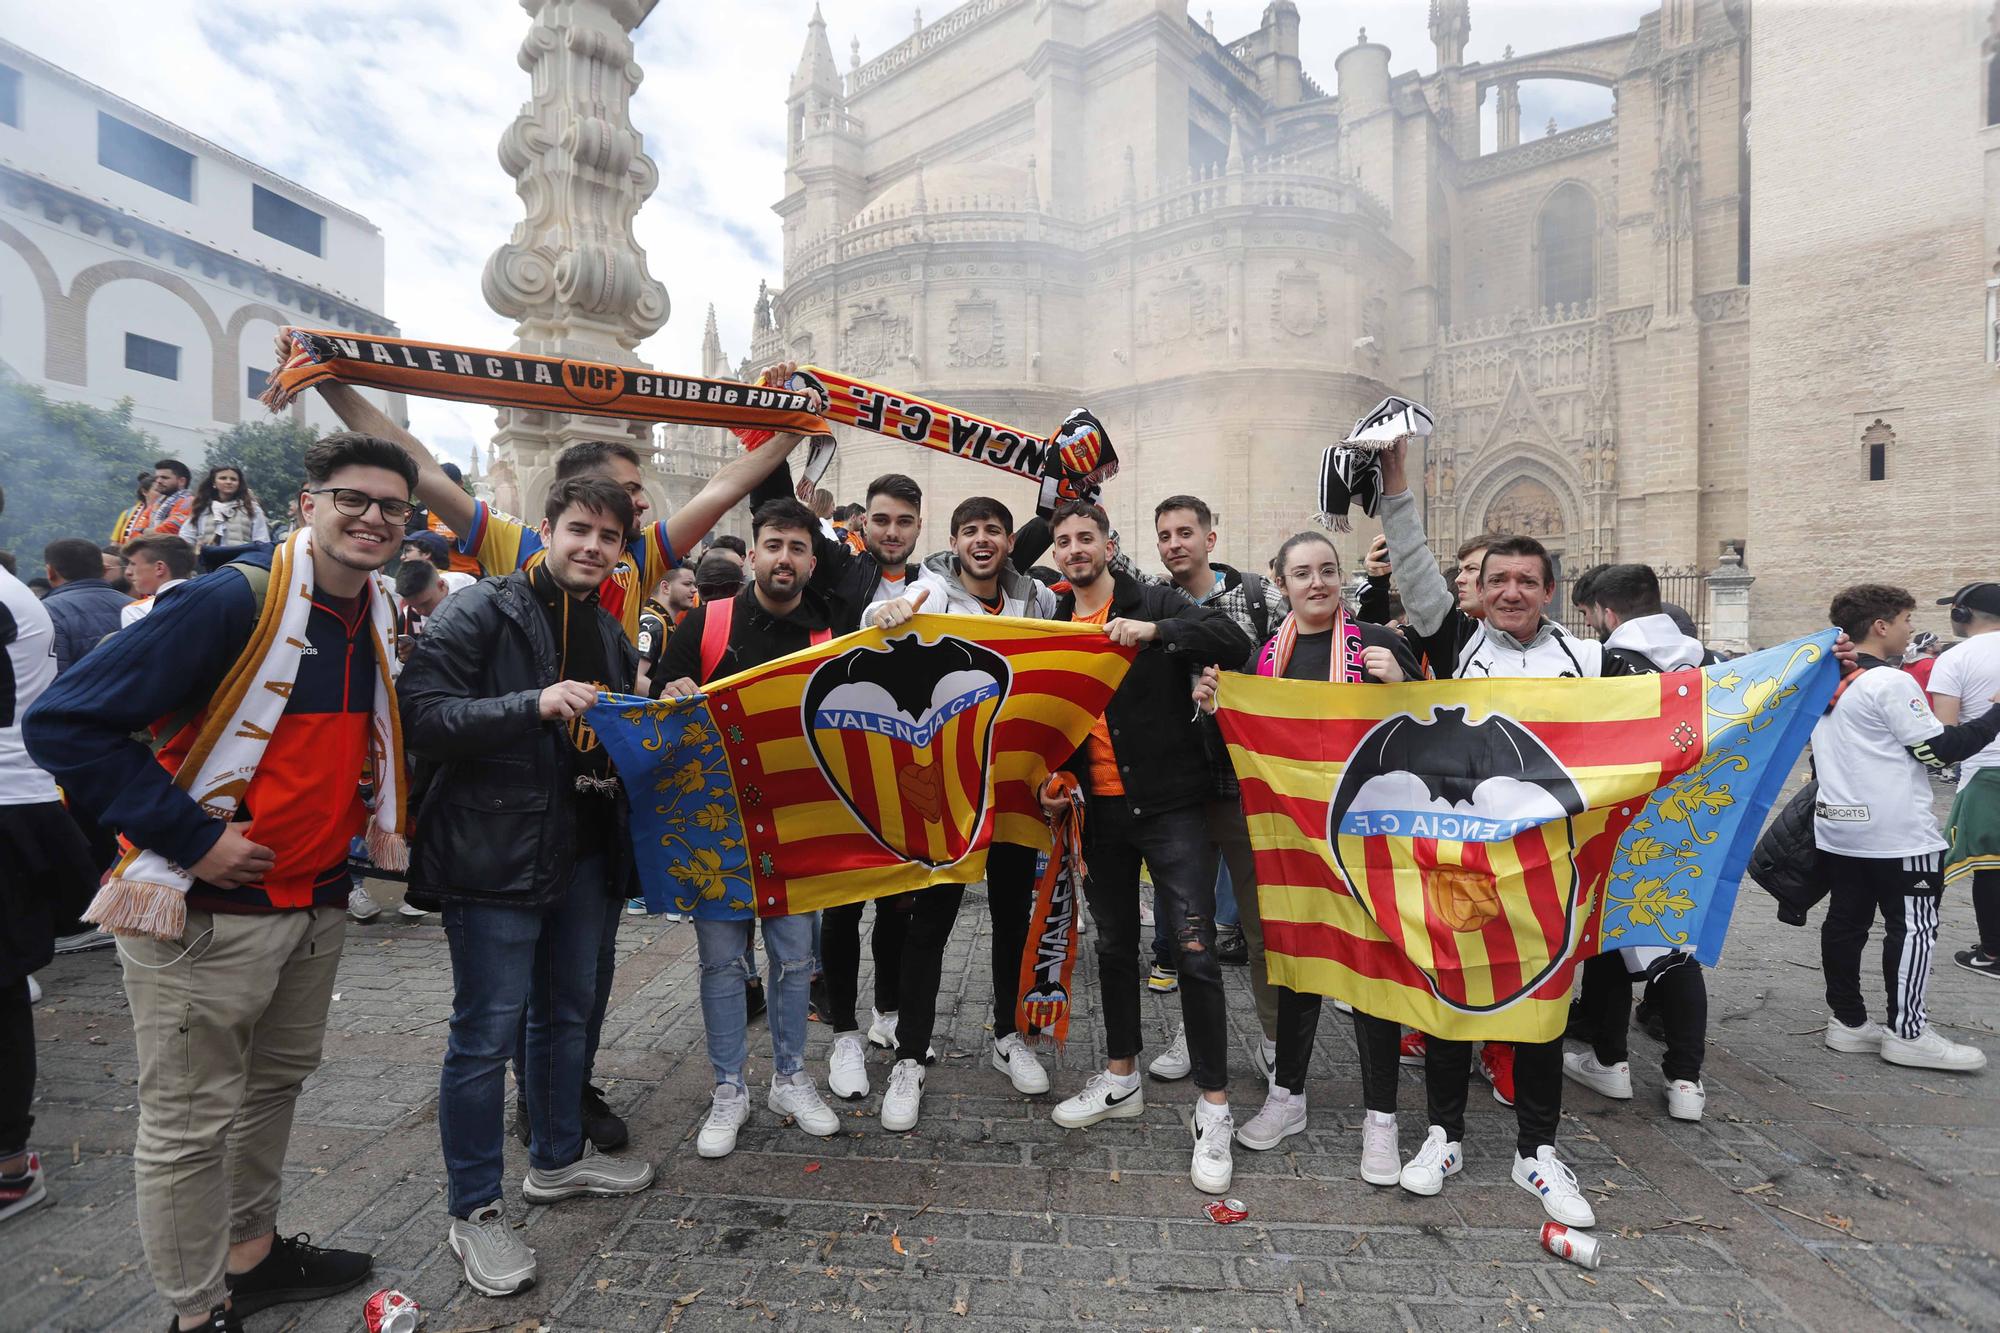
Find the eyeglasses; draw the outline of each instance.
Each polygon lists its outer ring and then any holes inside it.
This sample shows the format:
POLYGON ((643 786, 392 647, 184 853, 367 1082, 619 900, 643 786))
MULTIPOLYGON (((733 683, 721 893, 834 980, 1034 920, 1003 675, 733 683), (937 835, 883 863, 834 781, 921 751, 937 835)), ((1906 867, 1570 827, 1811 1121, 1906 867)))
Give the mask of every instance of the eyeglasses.
POLYGON ((333 507, 340 513, 352 517, 364 517, 372 506, 378 508, 383 519, 392 524, 401 524, 415 511, 416 505, 409 501, 376 497, 358 489, 344 488, 307 489, 306 494, 316 495, 331 494, 333 507))

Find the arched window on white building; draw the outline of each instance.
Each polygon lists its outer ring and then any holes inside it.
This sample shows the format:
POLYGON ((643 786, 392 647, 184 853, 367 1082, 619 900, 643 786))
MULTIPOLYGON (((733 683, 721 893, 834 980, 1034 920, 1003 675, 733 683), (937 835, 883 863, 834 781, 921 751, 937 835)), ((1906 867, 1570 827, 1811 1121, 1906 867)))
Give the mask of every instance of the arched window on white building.
POLYGON ((1536 244, 1539 261, 1539 304, 1543 307, 1589 302, 1594 298, 1596 285, 1596 208, 1590 193, 1578 184, 1564 184, 1546 200, 1537 221, 1536 244))

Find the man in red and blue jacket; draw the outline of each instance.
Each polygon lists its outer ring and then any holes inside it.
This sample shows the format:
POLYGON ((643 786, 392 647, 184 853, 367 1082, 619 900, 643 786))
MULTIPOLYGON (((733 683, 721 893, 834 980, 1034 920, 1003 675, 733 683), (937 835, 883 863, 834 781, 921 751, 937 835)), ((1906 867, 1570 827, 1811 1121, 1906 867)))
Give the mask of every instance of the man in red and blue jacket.
POLYGON ((281 1176, 296 1097, 317 1065, 347 918, 346 848, 369 818, 360 792, 378 675, 370 623, 371 575, 398 552, 417 468, 399 448, 372 437, 345 432, 308 449, 301 515, 311 528, 314 583, 309 623, 288 702, 227 822, 213 817, 173 780, 226 676, 252 641, 263 600, 287 591, 268 587, 270 548, 247 550, 232 564, 191 582, 148 617, 118 632, 61 676, 26 716, 23 735, 34 761, 58 779, 76 809, 191 873, 185 929, 176 940, 129 934, 118 940, 138 1053, 140 1121, 134 1155, 142 1239, 155 1285, 178 1316, 170 1329, 240 1330, 243 1316, 271 1305, 333 1294, 365 1279, 372 1258, 275 1238, 281 1176), (166 738, 157 755, 132 737, 150 728, 166 738))

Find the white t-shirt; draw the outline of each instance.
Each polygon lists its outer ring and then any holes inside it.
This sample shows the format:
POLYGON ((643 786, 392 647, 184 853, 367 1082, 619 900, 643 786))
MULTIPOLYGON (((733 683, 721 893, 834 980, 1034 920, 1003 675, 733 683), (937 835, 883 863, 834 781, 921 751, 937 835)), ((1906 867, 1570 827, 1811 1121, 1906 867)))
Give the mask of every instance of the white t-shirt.
POLYGON ((444 571, 439 573, 439 579, 445 590, 447 596, 474 584, 477 580, 472 574, 453 571, 444 571))
MULTIPOLYGON (((1929 682, 1930 694, 1953 696, 1960 701, 1959 719, 1961 723, 1976 720, 1993 707, 1992 698, 2000 689, 2000 632, 1986 632, 1960 641, 1936 659, 1929 682)), ((2000 767, 2000 737, 1961 762, 1961 788, 1981 769, 2000 767)))
POLYGON ((7 654, 10 670, 0 682, 0 805, 24 805, 57 801, 58 790, 51 776, 33 764, 24 747, 20 725, 22 716, 56 678, 56 662, 52 621, 37 597, 13 575, 0 568, 0 642, 7 654))
POLYGON ((1815 813, 1815 838, 1818 849, 1855 857, 1885 859, 1924 855, 1947 847, 1934 812, 1928 770, 1905 748, 1937 737, 1944 729, 1930 708, 1922 688, 1911 674, 1891 666, 1867 669, 1849 685, 1831 711, 1817 723, 1811 742, 1819 789, 1815 813))

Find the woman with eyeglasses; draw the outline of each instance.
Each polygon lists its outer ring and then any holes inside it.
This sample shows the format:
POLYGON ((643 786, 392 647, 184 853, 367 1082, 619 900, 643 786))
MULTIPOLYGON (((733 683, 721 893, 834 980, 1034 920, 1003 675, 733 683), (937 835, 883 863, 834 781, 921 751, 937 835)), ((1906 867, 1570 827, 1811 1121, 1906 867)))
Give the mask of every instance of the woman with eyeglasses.
POLYGON ((230 463, 210 467, 197 489, 190 518, 180 534, 198 550, 212 546, 232 547, 271 541, 268 519, 239 467, 230 463))

